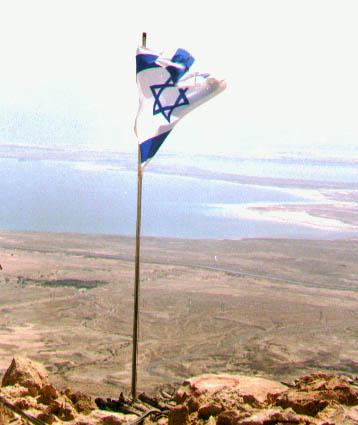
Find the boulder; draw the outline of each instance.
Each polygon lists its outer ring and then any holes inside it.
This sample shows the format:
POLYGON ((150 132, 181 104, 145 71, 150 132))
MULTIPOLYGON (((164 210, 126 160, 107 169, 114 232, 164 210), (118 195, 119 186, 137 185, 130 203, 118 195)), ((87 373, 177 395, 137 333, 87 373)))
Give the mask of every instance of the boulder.
POLYGON ((310 392, 315 394, 319 394, 319 398, 323 400, 334 400, 341 404, 348 406, 352 406, 358 404, 358 399, 357 395, 349 383, 345 379, 333 374, 316 373, 311 375, 305 376, 296 381, 295 388, 303 392, 310 392))
POLYGON ((60 397, 50 403, 45 412, 46 413, 52 414, 56 416, 58 418, 63 421, 69 421, 73 420, 76 416, 77 413, 72 404, 66 397, 62 396, 60 396, 60 397))
POLYGON ((264 403, 268 395, 269 394, 274 395, 279 394, 287 390, 287 386, 276 381, 269 380, 264 378, 225 374, 221 375, 205 374, 186 380, 181 388, 177 392, 175 400, 183 402, 187 397, 193 394, 197 396, 204 393, 209 394, 216 393, 224 389, 227 389, 246 399, 249 404, 259 404, 264 403))
POLYGON ((309 392, 302 392, 290 391, 286 393, 279 395, 275 401, 274 406, 280 406, 284 409, 288 408, 292 408, 296 413, 311 416, 313 417, 317 415, 317 413, 323 410, 330 403, 326 400, 320 400, 319 395, 313 394, 309 392))
POLYGON ((58 398, 59 395, 57 391, 52 385, 48 384, 46 384, 40 389, 39 394, 40 394, 38 398, 37 397, 37 402, 43 404, 47 405, 51 404, 54 400, 58 398))
POLYGON ((25 388, 40 390, 43 386, 48 384, 48 376, 47 372, 44 367, 40 364, 33 361, 29 359, 21 357, 15 357, 12 361, 9 367, 5 373, 2 380, 2 387, 18 384, 25 388))
POLYGON ((210 416, 217 416, 223 409, 222 405, 214 402, 210 402, 203 405, 198 409, 198 416, 204 419, 209 419, 210 416))
POLYGON ((97 409, 97 406, 95 402, 88 396, 81 392, 73 392, 69 389, 67 389, 62 393, 65 395, 70 399, 75 408, 78 413, 83 413, 81 414, 87 415, 92 411, 97 409))
POLYGON ((168 425, 183 425, 187 423, 189 414, 189 409, 184 405, 179 405, 169 412, 168 419, 168 425))
POLYGON ((194 397, 191 397, 187 400, 186 405, 188 406, 189 412, 190 413, 194 412, 199 410, 200 406, 200 404, 198 400, 194 397))
POLYGON ((81 398, 83 399, 79 399, 74 405, 75 408, 77 412, 86 415, 90 414, 90 412, 97 409, 97 407, 95 403, 91 400, 87 398, 81 398))
POLYGON ((336 405, 353 406, 358 404, 358 400, 357 395, 352 387, 343 379, 335 375, 329 375, 321 373, 316 373, 299 379, 294 387, 280 394, 272 395, 268 398, 272 404, 284 408, 291 408, 297 413, 314 417, 320 412, 329 406, 336 405))
POLYGON ((101 423, 101 425, 122 425, 124 421, 123 420, 123 419, 116 417, 118 416, 111 415, 109 416, 104 417, 101 423))
MULTIPOLYGON (((73 392, 70 388, 59 392, 53 385, 49 384, 47 372, 42 366, 35 362, 25 358, 19 357, 15 357, 12 361, 2 380, 2 386, 0 389, 0 396, 27 414, 39 419, 46 424, 63 424, 67 423, 70 425, 120 425, 133 421, 139 417, 135 415, 104 411, 99 410, 94 402, 90 397, 80 392, 73 392)), ((24 423, 21 418, 3 405, 0 400, 0 425, 6 425, 10 424, 19 425, 24 423)))
POLYGON ((49 413, 42 412, 37 416, 37 420, 38 419, 47 424, 54 424, 52 423, 57 422, 56 418, 53 414, 49 413))
POLYGON ((244 419, 251 416, 250 414, 251 413, 234 410, 226 410, 218 415, 216 423, 216 425, 236 425, 242 421, 244 419))

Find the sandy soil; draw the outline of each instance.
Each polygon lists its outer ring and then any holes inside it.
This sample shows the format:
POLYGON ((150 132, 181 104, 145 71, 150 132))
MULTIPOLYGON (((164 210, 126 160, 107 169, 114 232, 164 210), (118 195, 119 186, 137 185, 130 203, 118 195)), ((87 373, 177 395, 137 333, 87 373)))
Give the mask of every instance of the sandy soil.
MULTIPOLYGON (((318 370, 332 370, 349 375, 358 373, 358 270, 356 264, 358 253, 358 240, 324 241, 251 239, 234 241, 187 240, 142 238, 141 311, 138 386, 139 391, 153 392, 157 388, 175 385, 188 376, 206 372, 231 372, 287 380, 318 370)), ((95 396, 114 397, 130 388, 134 264, 134 239, 129 237, 36 233, 20 233, 0 231, 0 374, 6 369, 14 355, 25 355, 44 364, 49 371, 54 383, 62 387, 69 386, 95 396)))

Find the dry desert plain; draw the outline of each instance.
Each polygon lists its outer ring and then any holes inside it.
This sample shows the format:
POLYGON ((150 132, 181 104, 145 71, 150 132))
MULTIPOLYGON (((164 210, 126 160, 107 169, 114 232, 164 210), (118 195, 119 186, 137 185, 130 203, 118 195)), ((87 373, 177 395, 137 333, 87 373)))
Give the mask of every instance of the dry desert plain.
MULTIPOLYGON (((153 393, 160 387, 168 389, 179 384, 187 377, 207 372, 227 372, 259 376, 289 381, 306 373, 321 370, 335 371, 347 375, 358 375, 358 240, 321 241, 265 239, 221 240, 188 240, 151 238, 142 238, 140 340, 139 353, 138 390, 153 393)), ((26 356, 45 365, 55 385, 81 390, 93 396, 116 397, 122 391, 129 393, 131 372, 134 259, 134 237, 0 231, 0 375, 8 367, 14 355, 26 356)))

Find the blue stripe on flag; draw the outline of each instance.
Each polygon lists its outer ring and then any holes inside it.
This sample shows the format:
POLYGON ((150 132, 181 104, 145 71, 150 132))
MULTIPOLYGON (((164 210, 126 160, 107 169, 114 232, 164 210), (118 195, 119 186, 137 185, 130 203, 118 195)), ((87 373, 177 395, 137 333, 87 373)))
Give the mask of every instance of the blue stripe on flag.
POLYGON ((162 133, 152 138, 151 138, 140 144, 141 158, 141 163, 142 163, 153 157, 156 153, 160 147, 161 145, 169 134, 171 130, 167 131, 169 132, 162 133))
POLYGON ((152 68, 161 67, 154 62, 158 59, 158 55, 147 54, 140 54, 136 56, 136 72, 137 74, 142 71, 149 68, 152 68))
POLYGON ((178 48, 173 57, 171 61, 175 63, 178 63, 184 66, 184 69, 180 69, 174 66, 169 66, 166 68, 167 70, 170 74, 175 84, 185 73, 186 73, 194 62, 195 60, 191 54, 187 51, 181 48, 178 48))

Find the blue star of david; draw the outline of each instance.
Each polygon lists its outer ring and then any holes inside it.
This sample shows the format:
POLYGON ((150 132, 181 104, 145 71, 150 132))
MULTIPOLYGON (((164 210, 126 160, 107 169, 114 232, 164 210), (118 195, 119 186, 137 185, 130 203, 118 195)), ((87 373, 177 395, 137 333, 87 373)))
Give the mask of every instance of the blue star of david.
POLYGON ((169 124, 170 122, 171 115, 174 109, 181 106, 185 105, 189 105, 189 101, 184 93, 189 89, 187 88, 183 89, 179 87, 178 89, 171 76, 164 84, 152 85, 150 88, 153 94, 155 100, 153 107, 153 115, 162 114, 169 124), (160 97, 166 88, 171 88, 175 86, 178 90, 178 96, 174 104, 170 105, 166 105, 164 106, 161 104, 160 97))

